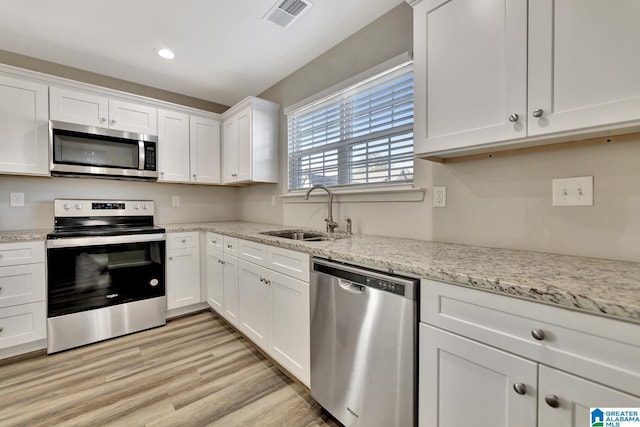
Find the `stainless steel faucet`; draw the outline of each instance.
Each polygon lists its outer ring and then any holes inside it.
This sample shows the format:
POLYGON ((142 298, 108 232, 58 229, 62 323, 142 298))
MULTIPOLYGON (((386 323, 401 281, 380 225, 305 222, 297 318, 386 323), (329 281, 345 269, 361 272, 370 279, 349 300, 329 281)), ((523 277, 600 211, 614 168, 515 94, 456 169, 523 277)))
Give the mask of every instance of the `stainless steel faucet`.
POLYGON ((333 220, 332 208, 333 200, 333 194, 330 189, 323 185, 315 185, 310 188, 304 196, 305 200, 308 200, 310 194, 313 190, 318 189, 322 189, 326 191, 329 196, 328 205, 328 217, 324 219, 327 224, 326 229, 328 233, 333 233, 338 226, 338 223, 333 220))

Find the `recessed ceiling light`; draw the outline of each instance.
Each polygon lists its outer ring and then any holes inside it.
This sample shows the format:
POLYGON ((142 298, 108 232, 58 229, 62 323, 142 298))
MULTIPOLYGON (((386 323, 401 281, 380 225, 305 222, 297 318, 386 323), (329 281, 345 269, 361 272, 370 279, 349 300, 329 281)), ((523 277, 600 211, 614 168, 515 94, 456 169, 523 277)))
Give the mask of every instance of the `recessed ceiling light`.
POLYGON ((175 58, 175 54, 170 50, 165 48, 161 49, 157 49, 156 52, 160 57, 167 59, 171 59, 175 58))

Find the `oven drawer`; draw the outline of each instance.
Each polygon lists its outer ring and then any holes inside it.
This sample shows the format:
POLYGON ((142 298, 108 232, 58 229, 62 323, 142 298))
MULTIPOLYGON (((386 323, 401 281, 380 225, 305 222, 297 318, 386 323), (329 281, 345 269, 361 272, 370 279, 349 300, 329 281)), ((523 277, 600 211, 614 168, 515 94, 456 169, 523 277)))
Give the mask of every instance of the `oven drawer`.
POLYGON ((206 235, 207 248, 223 252, 223 245, 224 237, 223 235, 211 232, 207 232, 206 235))
POLYGON ((172 249, 191 248, 199 246, 199 232, 183 232, 179 233, 167 233, 167 249, 172 249))
POLYGON ((5 267, 0 267, 0 308, 39 301, 44 301, 46 297, 45 272, 45 263, 38 263, 5 267))
POLYGON ((32 241, 30 242, 26 242, 6 243, 0 244, 0 267, 44 262, 45 258, 45 246, 43 241, 32 241))
POLYGON ((46 338, 46 302, 39 302, 4 308, 0 308, 0 348, 6 348, 46 338))

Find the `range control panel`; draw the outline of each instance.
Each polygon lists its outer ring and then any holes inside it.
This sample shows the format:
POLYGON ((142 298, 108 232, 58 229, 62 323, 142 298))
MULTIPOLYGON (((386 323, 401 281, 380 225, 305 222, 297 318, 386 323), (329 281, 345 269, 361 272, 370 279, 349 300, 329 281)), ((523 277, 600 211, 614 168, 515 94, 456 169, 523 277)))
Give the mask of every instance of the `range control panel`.
POLYGON ((103 216, 154 216, 154 202, 150 200, 94 200, 72 199, 54 199, 54 217, 80 217, 103 216))

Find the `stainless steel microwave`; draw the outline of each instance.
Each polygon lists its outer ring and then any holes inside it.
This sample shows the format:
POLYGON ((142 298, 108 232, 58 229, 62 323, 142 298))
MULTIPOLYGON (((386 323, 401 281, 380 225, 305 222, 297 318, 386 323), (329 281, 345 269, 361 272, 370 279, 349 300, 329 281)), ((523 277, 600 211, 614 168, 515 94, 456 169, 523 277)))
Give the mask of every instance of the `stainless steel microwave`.
POLYGON ((49 121, 50 156, 50 171, 53 176, 78 176, 104 178, 146 180, 157 180, 157 136, 136 133, 54 121, 49 121))

